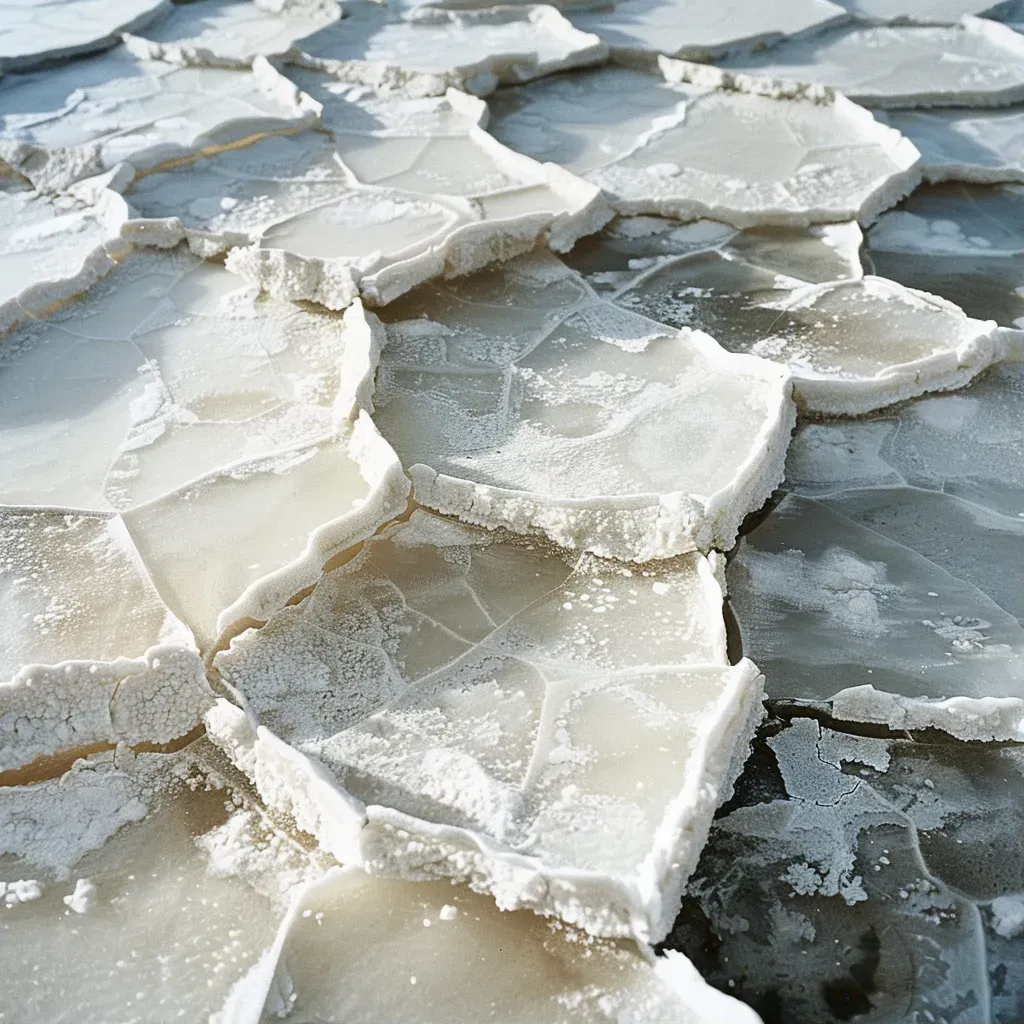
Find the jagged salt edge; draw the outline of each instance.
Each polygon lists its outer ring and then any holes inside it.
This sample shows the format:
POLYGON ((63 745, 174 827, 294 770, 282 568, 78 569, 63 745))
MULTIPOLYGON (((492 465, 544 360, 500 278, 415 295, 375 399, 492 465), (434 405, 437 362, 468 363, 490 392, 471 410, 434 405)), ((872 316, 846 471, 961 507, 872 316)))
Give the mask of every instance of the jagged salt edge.
MULTIPOLYGON (((943 352, 908 362, 892 364, 870 377, 840 378, 803 367, 793 368, 794 393, 797 403, 808 411, 832 415, 862 415, 931 391, 948 391, 964 386, 985 369, 1005 358, 1013 329, 997 327, 995 320, 982 321, 969 317, 956 305, 942 297, 904 286, 885 278, 865 275, 864 282, 887 287, 891 293, 906 294, 943 309, 970 324, 973 334, 958 345, 943 352)), ((799 290, 778 305, 779 310, 798 308, 832 287, 832 282, 799 290)))

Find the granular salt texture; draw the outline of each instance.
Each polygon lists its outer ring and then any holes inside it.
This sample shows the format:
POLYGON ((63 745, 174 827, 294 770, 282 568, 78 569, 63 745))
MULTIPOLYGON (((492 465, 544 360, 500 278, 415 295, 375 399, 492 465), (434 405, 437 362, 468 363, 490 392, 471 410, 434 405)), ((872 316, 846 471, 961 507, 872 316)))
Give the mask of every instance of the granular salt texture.
POLYGON ((880 108, 940 107, 998 107, 1024 101, 1024 37, 1003 24, 967 15, 954 26, 906 26, 840 27, 806 39, 786 41, 762 53, 730 59, 724 63, 735 70, 796 82, 813 82, 835 88, 857 103, 880 108))
POLYGON ((255 60, 251 71, 185 67, 139 60, 121 47, 111 53, 68 64, 57 69, 6 76, 0 80, 0 157, 43 191, 60 191, 83 178, 113 169, 119 162, 127 162, 140 173, 200 152, 225 148, 265 134, 292 130, 318 120, 318 105, 297 89, 262 57, 255 60))
MULTIPOLYGON (((457 276, 528 251, 541 241, 557 251, 569 250, 578 238, 600 228, 612 215, 599 190, 554 164, 541 164, 506 149, 480 127, 488 113, 483 103, 452 89, 441 99, 384 101, 379 95, 306 74, 302 83, 318 82, 335 151, 329 162, 318 161, 316 188, 290 212, 268 204, 265 188, 255 203, 247 196, 231 219, 236 222, 251 209, 264 222, 250 243, 229 253, 227 267, 274 295, 293 300, 308 299, 334 309, 346 307, 359 295, 375 304, 384 304, 430 278, 457 276), (332 180, 332 196, 323 191, 332 180)), ((173 223, 133 226, 133 238, 148 232, 158 244, 169 228, 171 244, 186 236, 195 245, 196 233, 173 223)), ((225 235, 217 245, 208 225, 202 235, 202 252, 227 247, 225 235)))
POLYGON ((223 704, 207 724, 272 805, 288 811, 337 858, 382 873, 417 879, 448 876, 494 895, 502 908, 530 907, 602 935, 632 935, 655 942, 669 927, 715 809, 728 795, 760 713, 760 675, 749 661, 728 667, 719 587, 709 561, 696 553, 660 563, 649 571, 565 552, 415 512, 408 523, 391 527, 350 562, 326 575, 309 598, 239 637, 215 660, 222 679, 238 692, 259 732, 250 734, 243 713, 223 704))
MULTIPOLYGON (((331 555, 368 535, 404 506, 408 485, 394 456, 369 420, 369 390, 378 354, 368 333, 352 329, 342 343, 340 322, 239 288, 237 277, 179 252, 134 254, 79 300, 15 329, 2 341, 6 369, 0 381, 0 447, 9 470, 0 488, 3 503, 118 512, 160 597, 191 630, 204 651, 237 619, 263 618, 316 578, 331 555)), ((128 657, 142 655, 147 646, 115 652, 128 657)))
POLYGON ((742 228, 763 225, 794 226, 853 220, 869 223, 920 181, 919 154, 910 142, 841 95, 814 85, 792 84, 721 71, 708 66, 660 58, 661 74, 612 66, 504 91, 493 98, 491 131, 503 144, 537 159, 554 160, 602 188, 618 213, 657 214, 689 220, 707 216, 742 228))
POLYGON ((643 561, 695 550, 730 549, 742 518, 761 505, 777 483, 794 416, 787 371, 764 360, 724 352, 710 337, 698 331, 672 329, 597 299, 581 279, 553 257, 536 254, 458 283, 425 289, 385 308, 387 342, 378 374, 375 421, 412 476, 417 502, 474 523, 545 535, 558 544, 616 558, 643 561))
POLYGON ((526 912, 500 913, 489 899, 443 883, 420 884, 371 878, 355 868, 335 869, 300 892, 280 928, 273 948, 235 989, 217 1024, 253 1024, 282 1015, 295 1021, 431 1024, 477 1024, 488 1019, 521 1024, 754 1024, 758 1019, 751 1009, 706 985, 686 958, 675 952, 662 957, 629 941, 600 940, 526 912))
POLYGON ((412 95, 441 95, 450 86, 477 95, 487 95, 501 85, 513 85, 547 74, 599 63, 608 56, 608 47, 595 35, 578 29, 551 5, 519 4, 447 10, 429 3, 409 8, 366 5, 348 7, 346 20, 302 43, 294 61, 344 80, 412 95))

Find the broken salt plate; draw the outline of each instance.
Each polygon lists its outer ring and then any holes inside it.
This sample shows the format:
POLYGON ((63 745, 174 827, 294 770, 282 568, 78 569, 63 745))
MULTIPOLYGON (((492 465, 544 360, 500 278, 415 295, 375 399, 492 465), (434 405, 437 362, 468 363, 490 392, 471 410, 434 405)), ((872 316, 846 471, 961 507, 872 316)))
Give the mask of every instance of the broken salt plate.
POLYGON ((815 82, 838 89, 852 100, 870 107, 893 108, 949 106, 968 107, 996 107, 1024 101, 1024 38, 1005 25, 967 15, 955 27, 888 26, 839 28, 804 39, 785 41, 764 53, 727 59, 725 65, 736 70, 798 82, 815 82))
POLYGON ((348 7, 346 19, 302 44, 296 63, 334 75, 339 79, 385 90, 396 89, 408 95, 441 95, 450 87, 485 96, 501 85, 515 84, 548 74, 602 62, 608 56, 608 48, 596 35, 578 30, 552 5, 514 4, 468 9, 445 9, 432 5, 418 6, 396 18, 386 7, 348 7))
POLYGON ((649 58, 659 55, 704 61, 720 58, 728 54, 771 46, 788 37, 810 33, 850 19, 842 6, 827 0, 793 0, 785 5, 767 5, 756 0, 699 0, 683 3, 660 0, 620 0, 608 9, 571 15, 572 22, 584 30, 595 33, 607 42, 616 56, 628 58, 649 58))
POLYGON ((168 0, 119 0, 115 3, 104 0, 18 0, 3 5, 4 26, 0 41, 0 70, 7 72, 19 70, 114 46, 119 42, 121 33, 140 29, 168 15, 174 7, 168 0))
POLYGON ((61 191, 82 178, 106 171, 125 161, 140 173, 199 152, 225 148, 270 133, 293 130, 317 120, 320 106, 290 83, 263 58, 256 58, 251 71, 180 67, 158 62, 140 61, 122 49, 49 71, 5 76, 0 82, 0 157, 42 191, 61 191))
POLYGON ((842 96, 814 86, 792 85, 720 71, 708 66, 660 58, 662 77, 615 66, 504 91, 493 98, 491 132, 508 146, 538 159, 554 160, 602 188, 618 213, 656 214, 690 220, 706 216, 739 227, 766 225, 798 227, 820 222, 858 220, 867 224, 920 181, 919 155, 911 143, 842 96))
POLYGON ((300 891, 281 925, 273 948, 235 989, 217 1024, 254 1024, 283 1015, 294 1021, 430 1024, 475 1024, 495 1017, 509 1024, 754 1024, 760 1019, 748 1007, 708 987, 686 958, 675 952, 656 957, 650 948, 625 941, 598 940, 526 912, 501 913, 488 898, 442 883, 413 883, 372 878, 355 868, 335 868, 300 891))
MULTIPOLYGON (((0 488, 0 501, 8 504, 118 511, 163 601, 189 626, 204 652, 238 619, 262 619, 319 577, 323 563, 405 508, 408 484, 394 455, 371 424, 369 395, 378 354, 371 333, 352 326, 341 342, 341 325, 329 314, 309 312, 237 287, 238 280, 218 267, 177 252, 134 254, 78 301, 13 330, 0 347, 0 448, 9 471, 0 488), (59 404, 59 419, 44 415, 48 402, 59 404)), ((144 647, 116 653, 141 656, 144 647)))
POLYGON ((6 877, 35 879, 42 892, 34 901, 5 910, 0 921, 0 955, 9 969, 32 981, 6 984, 0 994, 0 1014, 7 1019, 52 1024, 67 1020, 70 1006, 76 1023, 105 1024, 114 1021, 165 1022, 174 1019, 203 1020, 220 1008, 231 989, 272 941, 280 907, 225 870, 226 791, 204 763, 216 754, 204 740, 175 754, 133 754, 125 749, 79 761, 64 777, 0 788, 0 849, 6 877))
POLYGON ((478 524, 544 535, 562 546, 592 551, 602 556, 643 562, 688 551, 731 548, 742 518, 761 505, 777 484, 794 416, 787 371, 763 360, 727 353, 702 332, 671 329, 597 299, 579 278, 553 257, 536 254, 451 285, 426 288, 382 310, 385 329, 369 314, 369 330, 386 332, 387 342, 378 372, 375 422, 411 474, 418 503, 478 524))
POLYGON ((301 0, 284 4, 279 10, 252 0, 204 0, 177 4, 172 14, 140 35, 126 34, 124 40, 128 50, 142 60, 163 60, 171 63, 220 67, 248 67, 257 56, 282 57, 293 53, 298 43, 341 19, 344 10, 331 0, 301 0))
POLYGON ((709 561, 694 553, 643 571, 489 532, 416 511, 409 522, 389 528, 346 564, 328 573, 303 603, 281 610, 262 628, 236 636, 215 667, 246 703, 247 714, 223 701, 206 719, 211 734, 252 777, 269 805, 288 812, 334 856, 377 873, 420 879, 449 876, 495 896, 502 909, 529 907, 599 934, 657 940, 668 930, 716 806, 727 797, 760 712, 760 675, 749 661, 728 667, 719 587, 709 561))
POLYGON ((1004 326, 1024 327, 1024 188, 1017 186, 987 187, 948 183, 919 189, 897 209, 884 215, 868 234, 865 262, 877 272, 904 283, 951 299, 972 316, 991 317, 1004 326))

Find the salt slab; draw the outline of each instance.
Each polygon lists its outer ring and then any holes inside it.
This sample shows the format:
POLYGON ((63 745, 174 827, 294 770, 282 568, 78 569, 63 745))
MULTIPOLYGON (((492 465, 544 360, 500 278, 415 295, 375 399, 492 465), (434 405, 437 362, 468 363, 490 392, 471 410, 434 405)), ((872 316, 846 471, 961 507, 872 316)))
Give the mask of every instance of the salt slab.
POLYGON ((798 82, 815 82, 841 90, 846 97, 870 107, 895 108, 950 106, 963 107, 997 107, 1024 101, 1024 38, 1006 25, 967 15, 956 26, 877 26, 834 29, 807 39, 786 41, 764 53, 727 59, 726 64, 735 70, 798 82))
MULTIPOLYGON (((266 180, 283 164, 258 169, 237 206, 230 197, 232 225, 248 220, 250 243, 229 253, 227 267, 272 294, 291 300, 308 299, 334 309, 346 307, 360 294, 370 303, 385 303, 432 277, 461 275, 527 251, 542 241, 557 251, 569 250, 578 238, 600 228, 612 215, 599 189, 553 164, 541 164, 506 149, 479 126, 487 116, 485 104, 453 89, 438 99, 400 100, 383 105, 378 95, 336 83, 322 92, 335 151, 332 172, 319 157, 306 175, 317 182, 274 183, 271 196, 288 195, 284 209, 268 196, 266 180)), ((147 237, 152 244, 172 244, 184 237, 203 254, 225 248, 239 237, 216 212, 222 181, 199 177, 196 186, 210 182, 213 215, 197 230, 178 217, 156 223, 132 222, 130 238, 147 237)), ((176 177, 168 175, 165 189, 175 189, 176 177)), ((179 182, 175 195, 185 202, 179 182)))
POLYGON ((350 562, 326 574, 309 597, 238 637, 216 659, 216 669, 245 703, 246 713, 223 701, 206 717, 210 733, 253 778, 267 803, 289 814, 339 860, 379 873, 420 880, 448 877, 493 895, 502 909, 528 907, 598 934, 656 941, 667 932, 717 806, 727 797, 760 714, 761 677, 750 661, 728 666, 720 589, 709 561, 693 553, 643 571, 437 518, 419 511, 368 543, 350 562))
POLYGON ((729 73, 708 66, 660 58, 661 75, 612 66, 567 78, 556 78, 505 91, 493 98, 491 132, 509 147, 539 159, 555 161, 601 187, 618 213, 657 214, 688 220, 707 217, 741 227, 764 225, 801 226, 823 222, 859 220, 867 224, 920 181, 919 153, 907 140, 840 95, 815 87, 729 73))
MULTIPOLYGON (((408 486, 395 457, 369 420, 369 392, 377 357, 370 334, 354 329, 341 341, 341 324, 329 315, 306 312, 239 287, 237 278, 180 251, 132 255, 79 300, 17 328, 4 339, 0 367, 0 448, 7 470, 0 488, 0 501, 13 506, 117 512, 161 598, 190 629, 204 651, 237 619, 261 619, 318 578, 323 563, 404 508, 408 486)), ((90 590, 91 574, 66 581, 73 586, 90 590)), ((123 656, 142 655, 144 648, 116 651, 123 656)))
POLYGON ((442 883, 421 884, 372 878, 354 868, 336 868, 298 894, 269 954, 236 988, 219 1024, 257 1024, 281 1013, 297 1021, 432 1024, 473 1024, 495 1018, 514 1024, 616 1023, 621 1024, 753 1024, 760 1019, 748 1007, 706 985, 689 962, 678 952, 658 957, 628 941, 597 940, 526 912, 501 913, 488 898, 442 883))
POLYGON ((634 59, 661 55, 704 61, 720 58, 728 54, 771 46, 788 37, 813 32, 850 19, 842 5, 825 0, 794 0, 784 5, 767 5, 756 0, 699 0, 683 3, 672 0, 620 0, 604 9, 570 14, 573 23, 605 40, 617 56, 634 59))
POLYGON ((60 191, 80 179, 106 171, 126 160, 137 171, 144 171, 196 153, 230 146, 269 133, 287 131, 317 121, 318 105, 291 84, 263 58, 256 58, 251 71, 183 67, 137 59, 123 49, 47 71, 5 76, 0 83, 0 157, 42 190, 60 191))
POLYGON ((14 71, 113 46, 119 41, 121 32, 137 30, 167 16, 173 8, 169 0, 119 0, 114 5, 107 0, 17 0, 3 5, 4 31, 0 39, 0 70, 14 71))
POLYGON ((426 4, 405 11, 368 5, 350 7, 346 20, 304 42, 296 63, 332 74, 342 80, 413 95, 441 95, 449 86, 485 96, 501 85, 515 84, 548 74, 598 63, 608 56, 608 48, 596 35, 576 29, 555 7, 537 4, 516 4, 453 10, 426 4))
POLYGON ((368 314, 368 328, 387 335, 377 381, 375 422, 412 477, 417 502, 474 523, 543 535, 564 546, 640 562, 693 550, 730 549, 742 518, 761 505, 778 482, 794 415, 787 371, 755 357, 727 353, 702 332, 672 329, 598 299, 575 274, 553 257, 535 254, 455 284, 426 288, 383 309, 384 329, 368 314))

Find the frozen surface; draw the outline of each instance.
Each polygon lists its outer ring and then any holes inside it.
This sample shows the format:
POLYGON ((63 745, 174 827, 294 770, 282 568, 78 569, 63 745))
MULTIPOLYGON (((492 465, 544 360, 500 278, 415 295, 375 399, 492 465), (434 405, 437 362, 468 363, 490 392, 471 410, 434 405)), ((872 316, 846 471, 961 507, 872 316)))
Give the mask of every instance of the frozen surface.
POLYGON ((706 216, 741 227, 764 225, 801 226, 823 222, 858 220, 868 223, 913 188, 920 179, 918 152, 907 140, 840 95, 808 85, 781 86, 770 79, 724 73, 708 66, 661 58, 659 74, 613 66, 568 78, 554 78, 503 92, 492 100, 491 131, 508 146, 539 159, 556 161, 601 187, 619 213, 666 215, 688 220, 706 216))
MULTIPOLYGON (((366 536, 403 506, 408 485, 394 456, 368 419, 369 389, 378 356, 370 333, 352 329, 343 343, 341 319, 258 296, 220 268, 179 252, 133 255, 79 300, 15 329, 2 341, 0 446, 7 469, 0 491, 0 500, 8 505, 49 506, 59 526, 62 508, 121 513, 110 529, 126 530, 161 598, 192 631, 204 651, 235 619, 262 618, 318 577, 322 565, 335 553, 366 536)), ((103 622, 86 603, 80 615, 94 629, 103 622)), ((141 655, 149 644, 109 652, 127 656, 141 655)), ((71 587, 92 586, 92 576, 68 578, 71 587)), ((53 652, 54 661, 79 656, 70 650, 53 652)))
MULTIPOLYGON (((494 895, 502 909, 529 907, 599 934, 658 940, 675 916, 682 884, 694 864, 716 806, 727 797, 760 713, 760 676, 750 661, 728 667, 719 586, 704 556, 692 554, 643 570, 564 552, 415 512, 409 523, 391 528, 344 566, 329 572, 306 601, 278 614, 263 629, 238 636, 216 662, 221 677, 241 693, 260 731, 246 741, 220 740, 250 772, 268 802, 286 808, 341 861, 361 863, 374 872, 422 880, 447 876, 494 895), (614 845, 605 840, 610 822, 619 838, 614 845)), ((239 724, 210 723, 215 733, 230 735, 246 723, 238 711, 239 724)))
POLYGON ((793 418, 788 374, 767 361, 724 352, 708 335, 685 328, 679 331, 599 300, 577 276, 552 256, 534 255, 458 283, 424 289, 384 309, 387 342, 377 379, 375 421, 410 473, 418 502, 475 523, 544 535, 564 546, 637 562, 691 550, 729 549, 744 515, 760 506, 778 481, 793 418))
POLYGON ((262 135, 294 129, 317 120, 319 107, 262 58, 255 60, 252 71, 201 67, 192 68, 134 58, 124 47, 110 53, 50 70, 5 76, 0 81, 0 157, 42 190, 60 191, 82 178, 115 168, 119 162, 128 162, 136 172, 146 171, 189 155, 223 148, 262 135))
POLYGON ((500 85, 514 84, 543 75, 601 62, 608 55, 608 48, 596 35, 576 29, 554 6, 517 4, 461 10, 425 4, 408 10, 368 4, 349 7, 347 19, 303 44, 297 62, 354 82, 421 95, 439 95, 449 86, 484 96, 500 85))
POLYGON ((5 0, 0 6, 0 19, 3 27, 0 36, 0 70, 5 72, 25 69, 36 65, 114 46, 119 40, 122 32, 140 29, 167 16, 173 8, 169 0, 24 0, 5 0))
POLYGON ((919 0, 836 0, 860 21, 871 22, 917 25, 953 25, 966 15, 994 15, 1009 5, 998 0, 919 0))
POLYGON ((249 65, 257 56, 278 57, 294 54, 300 42, 342 18, 342 8, 332 0, 301 0, 282 4, 264 3, 252 0, 190 0, 176 5, 173 14, 143 32, 126 38, 128 49, 140 58, 162 60, 180 64, 237 67, 249 65))
POLYGON ((708 987, 684 957, 676 952, 660 958, 628 941, 598 940, 527 912, 500 913, 488 899, 443 883, 420 884, 371 878, 357 869, 335 869, 300 892, 281 927, 273 950, 236 992, 234 1006, 225 1011, 224 1024, 278 1020, 333 1022, 357 1020, 366 1024, 386 1024, 398 1020, 412 1024, 478 1024, 481 1020, 498 1019, 514 1024, 641 1024, 753 1024, 758 1019, 746 1006, 708 987))
POLYGON ((966 16, 957 25, 944 27, 886 26, 839 28, 805 39, 787 41, 759 54, 731 59, 726 63, 737 70, 789 80, 816 82, 839 90, 852 100, 873 107, 999 107, 1024 100, 1024 36, 997 22, 966 16))

